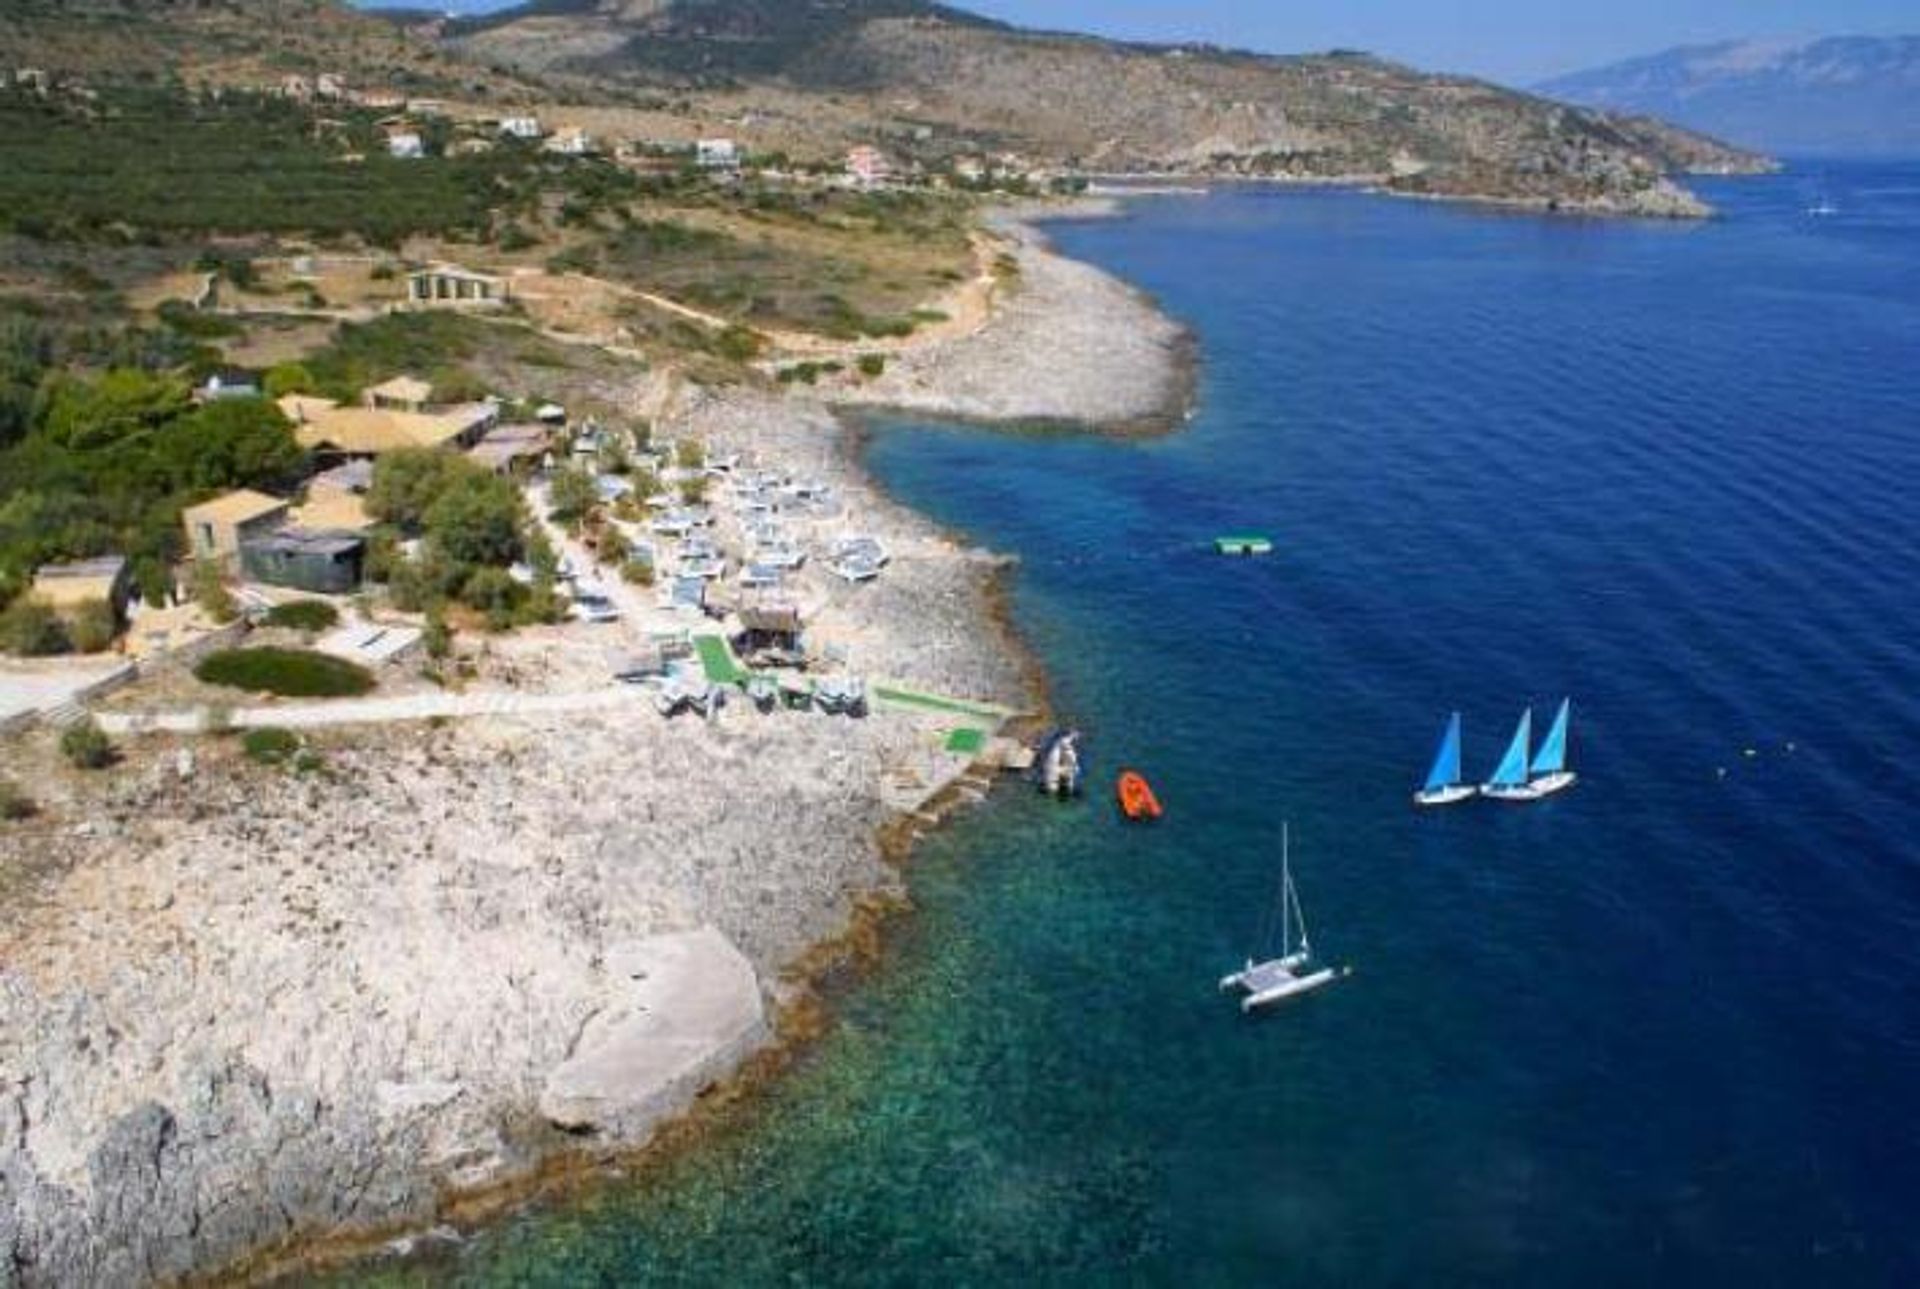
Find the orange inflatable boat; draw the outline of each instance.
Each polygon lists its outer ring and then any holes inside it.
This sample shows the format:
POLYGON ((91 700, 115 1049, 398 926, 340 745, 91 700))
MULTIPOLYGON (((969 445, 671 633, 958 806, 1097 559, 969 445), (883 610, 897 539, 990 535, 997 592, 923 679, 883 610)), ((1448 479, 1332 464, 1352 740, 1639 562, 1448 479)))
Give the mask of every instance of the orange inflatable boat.
POLYGON ((1139 821, 1157 820, 1163 815, 1163 809, 1147 780, 1137 772, 1129 770, 1120 775, 1117 782, 1117 796, 1122 811, 1130 820, 1139 821))

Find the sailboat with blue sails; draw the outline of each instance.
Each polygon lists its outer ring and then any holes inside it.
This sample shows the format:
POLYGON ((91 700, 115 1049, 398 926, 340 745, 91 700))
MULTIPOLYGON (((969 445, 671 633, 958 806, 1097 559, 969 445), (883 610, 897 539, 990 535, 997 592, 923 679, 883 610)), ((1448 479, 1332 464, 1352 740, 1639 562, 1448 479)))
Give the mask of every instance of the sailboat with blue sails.
POLYGON ((1565 699, 1561 705, 1554 720, 1529 769, 1528 785, 1538 797, 1548 796, 1572 786, 1578 776, 1567 768, 1569 752, 1569 732, 1571 713, 1570 699, 1565 699))
POLYGON ((1460 713, 1454 712, 1450 719, 1423 788, 1413 796, 1415 804, 1422 807, 1436 807, 1454 804, 1473 798, 1477 792, 1476 787, 1464 781, 1462 775, 1462 725, 1460 713))
POLYGON ((1481 795, 1496 800, 1523 802, 1536 801, 1571 786, 1578 777, 1567 768, 1570 715, 1570 699, 1562 703, 1550 729, 1537 754, 1532 753, 1532 708, 1524 712, 1507 751, 1489 779, 1480 789, 1481 795))
POLYGON ((1529 763, 1532 733, 1532 708, 1524 712, 1506 752, 1491 776, 1480 788, 1481 795, 1496 800, 1519 801, 1533 801, 1538 797, 1528 785, 1529 763))

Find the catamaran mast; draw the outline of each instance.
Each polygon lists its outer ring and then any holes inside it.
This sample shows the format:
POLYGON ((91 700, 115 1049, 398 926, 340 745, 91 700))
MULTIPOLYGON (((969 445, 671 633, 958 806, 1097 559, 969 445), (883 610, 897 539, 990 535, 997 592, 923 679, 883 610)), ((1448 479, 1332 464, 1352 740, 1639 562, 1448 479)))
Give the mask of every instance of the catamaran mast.
POLYGON ((1290 954, 1289 924, 1289 902, 1292 898, 1292 885, 1290 875, 1290 823, 1283 821, 1283 880, 1281 897, 1282 943, 1282 959, 1286 958, 1290 954))

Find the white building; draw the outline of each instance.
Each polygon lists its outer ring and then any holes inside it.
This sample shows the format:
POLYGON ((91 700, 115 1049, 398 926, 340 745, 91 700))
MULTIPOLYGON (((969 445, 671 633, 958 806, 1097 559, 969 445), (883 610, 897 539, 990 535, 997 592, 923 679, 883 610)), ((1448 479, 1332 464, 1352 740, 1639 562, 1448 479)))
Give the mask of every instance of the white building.
POLYGON ((402 131, 390 134, 387 141, 390 155, 399 159, 420 159, 426 156, 424 140, 418 133, 402 131))
POLYGON ((501 134, 518 139, 531 141, 543 138, 543 131, 537 118, 529 116, 516 116, 502 119, 499 126, 501 134))
POLYGON ((578 128, 562 129, 547 140, 544 146, 548 152, 570 157, 583 157, 591 155, 595 150, 591 137, 583 130, 578 128))
POLYGON ((710 170, 737 170, 741 163, 741 153, 736 141, 726 138, 700 139, 696 145, 696 161, 700 168, 710 170))
POLYGON ((846 160, 846 172, 858 187, 868 188, 884 185, 892 176, 892 166, 886 155, 874 147, 862 145, 849 150, 846 160))

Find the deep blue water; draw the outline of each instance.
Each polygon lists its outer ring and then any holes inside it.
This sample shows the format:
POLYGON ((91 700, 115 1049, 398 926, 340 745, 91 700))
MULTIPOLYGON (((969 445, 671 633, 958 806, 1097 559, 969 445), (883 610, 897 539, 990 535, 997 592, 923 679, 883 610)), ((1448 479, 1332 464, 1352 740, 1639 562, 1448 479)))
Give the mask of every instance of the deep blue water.
POLYGON ((1726 218, 1699 226, 1547 219, 1329 193, 1245 192, 1140 203, 1125 220, 1059 227, 1060 244, 1153 291, 1203 339, 1204 403, 1188 431, 1153 443, 892 425, 875 439, 873 466, 905 500, 1022 559, 1016 613, 1054 675, 1057 706, 1089 730, 1102 793, 1067 809, 1012 791, 925 849, 912 872, 919 913, 900 927, 885 968, 841 997, 842 1025, 738 1127, 645 1178, 490 1230, 453 1262, 402 1273, 478 1283, 1116 1283, 1367 1285, 1911 1284, 1920 1281, 1920 395, 1920 166, 1825 167, 1842 215, 1813 221, 1795 177, 1711 184, 1726 218), (1579 787, 1550 803, 1415 814, 1408 803, 1448 710, 1466 713, 1470 770, 1489 770, 1521 709, 1571 694, 1579 787), (1296 828, 1296 872, 1320 950, 1357 968, 1353 979, 1261 1021, 1243 1020, 1214 985, 1249 947, 1274 883, 1281 820, 1296 828), (1171 811, 1152 831, 1117 824, 1103 788, 1121 762, 1148 770, 1171 811), (1242 528, 1274 535, 1274 558, 1234 563, 1204 553, 1206 537, 1242 528))

